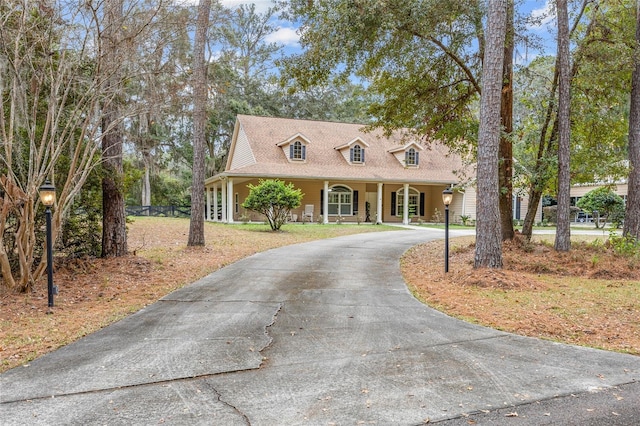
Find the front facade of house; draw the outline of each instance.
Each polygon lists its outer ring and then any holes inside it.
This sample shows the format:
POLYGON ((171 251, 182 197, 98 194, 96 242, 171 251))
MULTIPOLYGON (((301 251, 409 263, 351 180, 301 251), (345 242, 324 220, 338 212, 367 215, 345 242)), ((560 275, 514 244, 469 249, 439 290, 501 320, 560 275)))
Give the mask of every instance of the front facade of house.
POLYGON ((458 156, 452 154, 440 143, 420 143, 399 132, 387 137, 380 131, 363 132, 363 125, 304 120, 238 115, 225 171, 206 180, 206 220, 227 222, 264 220, 257 213, 245 210, 242 205, 249 192, 248 184, 258 185, 261 179, 279 179, 300 189, 304 195, 301 207, 292 211, 291 220, 324 223, 345 222, 402 223, 407 224, 413 221, 442 222, 444 215, 442 191, 450 187, 455 187, 453 202, 450 206, 450 217, 453 222, 460 221, 460 215, 475 219, 475 191, 473 187, 461 188, 461 180, 473 178, 458 156))

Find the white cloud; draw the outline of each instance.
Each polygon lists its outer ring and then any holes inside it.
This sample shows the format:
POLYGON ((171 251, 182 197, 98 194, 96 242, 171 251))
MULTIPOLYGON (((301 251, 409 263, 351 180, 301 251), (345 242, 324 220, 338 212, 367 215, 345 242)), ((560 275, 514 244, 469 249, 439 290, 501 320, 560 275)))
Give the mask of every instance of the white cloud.
POLYGON ((299 40, 300 36, 297 33, 295 28, 284 27, 279 29, 275 32, 267 36, 265 40, 270 43, 274 43, 273 42, 287 46, 296 46, 299 44, 299 40))
POLYGON ((545 4, 543 7, 531 10, 531 17, 535 20, 540 22, 536 24, 528 26, 531 29, 540 29, 544 27, 548 24, 555 19, 555 14, 553 10, 551 0, 546 0, 545 4))
POLYGON ((255 9, 257 13, 263 13, 267 11, 270 6, 271 8, 274 4, 272 0, 256 0, 252 1, 240 0, 222 0, 221 3, 223 6, 230 9, 238 7, 243 4, 251 4, 251 3, 255 4, 255 9))

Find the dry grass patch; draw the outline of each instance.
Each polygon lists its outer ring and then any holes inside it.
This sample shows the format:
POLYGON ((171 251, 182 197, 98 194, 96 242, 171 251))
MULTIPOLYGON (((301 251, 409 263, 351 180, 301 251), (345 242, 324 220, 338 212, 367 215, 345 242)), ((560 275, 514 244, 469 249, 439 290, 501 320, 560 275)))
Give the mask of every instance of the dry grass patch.
POLYGON ((439 241, 418 246, 408 251, 402 259, 402 273, 415 295, 423 301, 451 315, 490 327, 523 335, 635 354, 640 355, 640 265, 631 259, 619 256, 604 245, 584 242, 574 244, 570 253, 557 253, 550 246, 549 241, 524 242, 520 240, 505 244, 503 249, 504 265, 503 270, 473 269, 474 237, 452 239, 450 274, 444 274, 442 261, 426 265, 424 259, 443 259, 443 242, 439 241))

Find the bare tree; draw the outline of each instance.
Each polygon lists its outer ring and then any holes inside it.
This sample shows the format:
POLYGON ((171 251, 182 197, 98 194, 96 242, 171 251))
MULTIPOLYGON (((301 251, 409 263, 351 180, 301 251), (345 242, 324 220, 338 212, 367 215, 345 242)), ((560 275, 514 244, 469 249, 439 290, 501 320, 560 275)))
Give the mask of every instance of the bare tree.
POLYGON ((632 76, 632 83, 630 107, 628 149, 630 168, 628 180, 628 193, 626 206, 625 219, 623 231, 624 235, 638 239, 640 238, 640 0, 636 1, 636 39, 634 59, 634 66, 632 76))
POLYGON ((570 235, 570 135, 570 108, 571 96, 570 92, 571 78, 571 73, 569 55, 569 26, 567 0, 556 0, 558 31, 558 51, 557 55, 559 68, 558 113, 558 186, 557 226, 555 241, 555 250, 560 251, 569 251, 571 246, 570 235))
POLYGON ((55 240, 63 220, 93 167, 99 162, 99 106, 102 100, 99 88, 102 84, 92 65, 95 56, 93 39, 96 23, 94 16, 84 16, 85 8, 56 8, 54 3, 6 0, 0 4, 0 137, 0 284, 4 287, 20 291, 28 291, 47 268, 43 234, 37 226, 42 223, 42 212, 37 189, 48 179, 56 186, 57 198, 53 208, 52 233, 55 240))
POLYGON ((485 40, 486 46, 484 51, 480 122, 478 141, 477 182, 478 194, 476 212, 477 221, 476 234, 475 267, 502 268, 502 245, 499 200, 498 156, 500 140, 500 117, 504 51, 505 43, 507 8, 506 0, 490 0, 488 4, 488 17, 485 40))
POLYGON ((196 25, 196 30, 194 42, 193 63, 193 80, 194 102, 193 125, 193 168, 191 194, 191 213, 188 246, 201 246, 205 244, 204 231, 204 195, 205 161, 207 111, 206 107, 208 95, 207 72, 207 62, 205 56, 205 51, 209 22, 209 16, 211 8, 211 0, 200 0, 196 25))

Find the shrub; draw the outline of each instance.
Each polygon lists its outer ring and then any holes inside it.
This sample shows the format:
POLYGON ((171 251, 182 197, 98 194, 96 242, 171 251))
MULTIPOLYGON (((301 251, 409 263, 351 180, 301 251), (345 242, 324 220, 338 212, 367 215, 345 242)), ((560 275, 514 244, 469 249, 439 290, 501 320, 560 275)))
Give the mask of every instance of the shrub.
POLYGON ((242 206, 247 209, 252 210, 264 215, 272 230, 279 230, 284 223, 286 222, 291 210, 300 206, 303 195, 299 189, 294 188, 291 183, 287 184, 279 180, 268 179, 270 180, 260 180, 259 186, 247 185, 250 191, 242 206))

